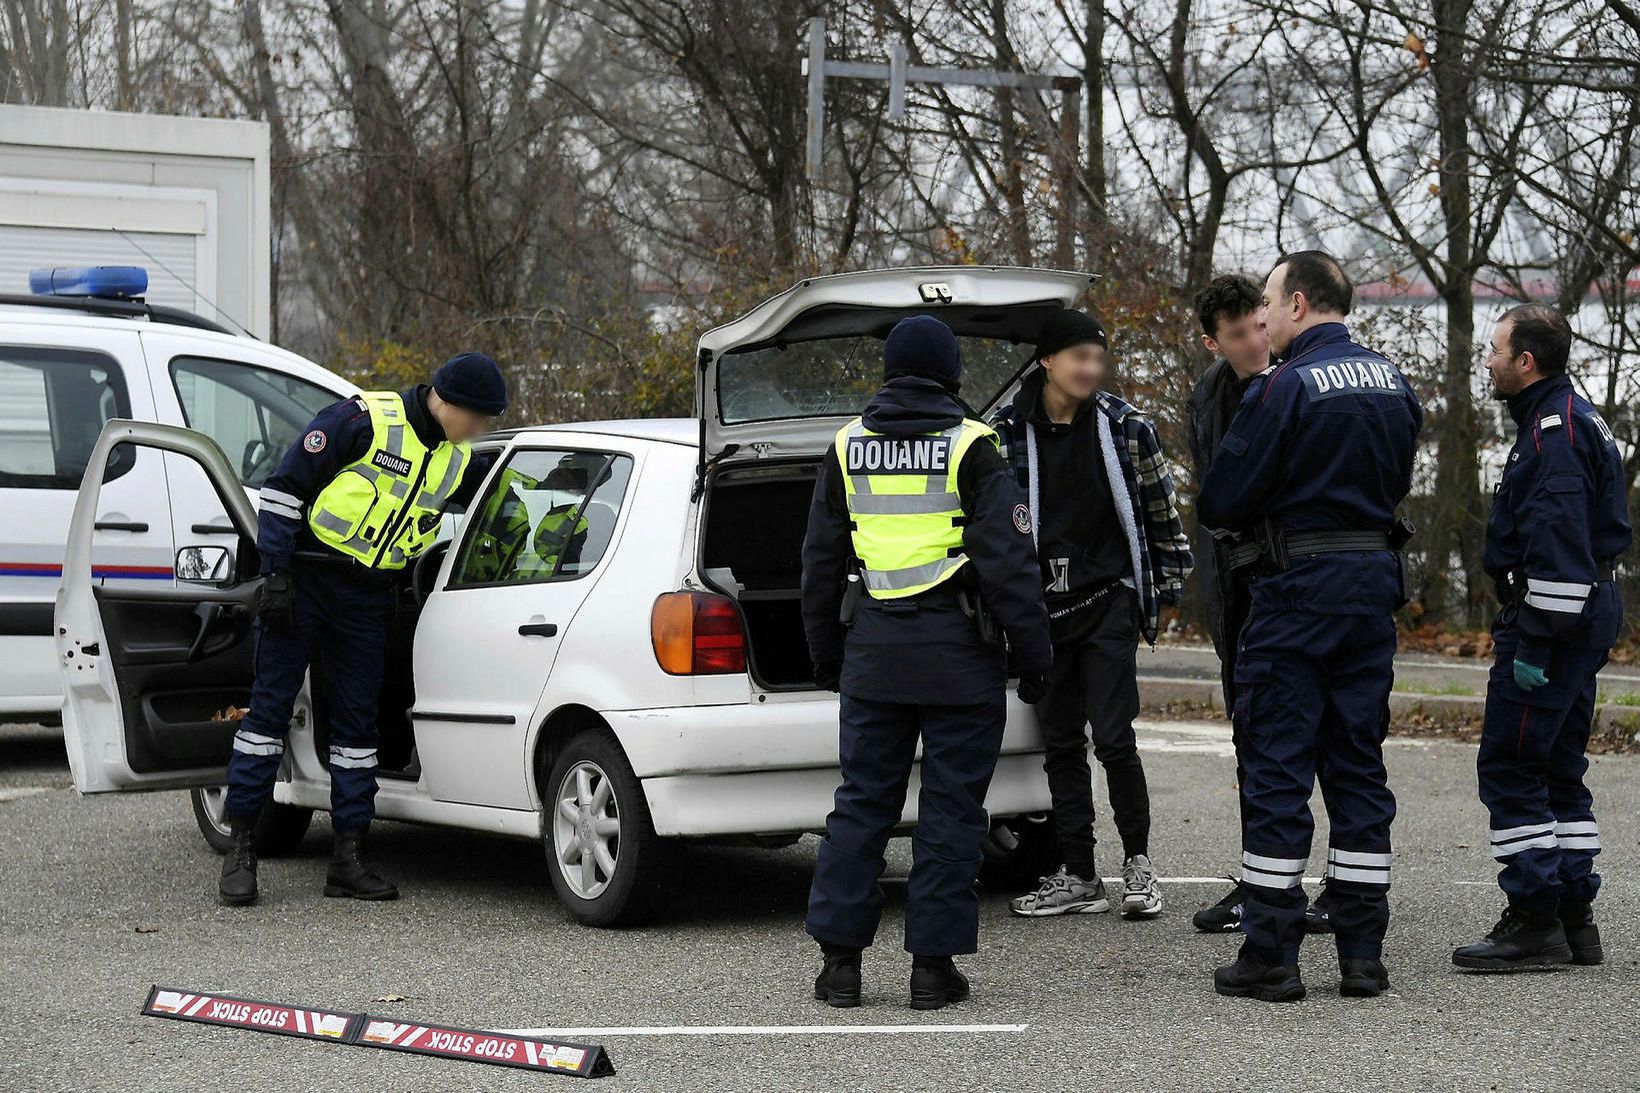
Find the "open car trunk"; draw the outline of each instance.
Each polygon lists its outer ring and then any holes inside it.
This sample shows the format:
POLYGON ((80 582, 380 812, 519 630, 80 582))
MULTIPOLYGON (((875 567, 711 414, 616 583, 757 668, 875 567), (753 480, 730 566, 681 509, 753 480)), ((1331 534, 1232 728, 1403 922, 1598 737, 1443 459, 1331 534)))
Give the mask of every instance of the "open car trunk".
POLYGON ((774 690, 814 686, 800 607, 801 551, 817 468, 837 429, 862 410, 882 380, 882 343, 897 322, 912 315, 933 315, 949 325, 958 340, 964 363, 962 395, 977 413, 987 413, 1009 395, 1034 356, 1033 342, 1049 314, 1075 303, 1094 279, 1086 273, 1002 267, 917 267, 842 274, 806 279, 701 337, 696 407, 702 425, 701 478, 704 488, 699 571, 708 586, 737 599, 745 625, 751 674, 758 684, 774 690))
POLYGON ((708 584, 738 601, 746 630, 749 666, 754 679, 771 690, 813 687, 813 674, 802 622, 800 596, 801 552, 819 459, 726 467, 713 475, 704 502, 701 571, 708 584))

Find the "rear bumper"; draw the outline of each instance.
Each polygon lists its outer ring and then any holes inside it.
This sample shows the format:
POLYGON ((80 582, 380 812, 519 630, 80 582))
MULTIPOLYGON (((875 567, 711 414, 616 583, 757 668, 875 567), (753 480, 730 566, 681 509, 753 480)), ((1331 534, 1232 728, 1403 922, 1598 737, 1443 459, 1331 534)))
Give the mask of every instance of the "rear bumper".
MULTIPOLYGON (((824 768, 709 775, 682 774, 644 779, 643 784, 655 829, 662 836, 712 836, 822 832, 841 778, 837 766, 824 768)), ((1040 751, 1004 755, 999 759, 986 802, 988 811, 995 817, 1048 811, 1051 805, 1040 751)), ((916 822, 921 763, 912 772, 901 823, 908 826, 916 822)))
MULTIPOLYGON (((793 695, 773 695, 760 702, 600 712, 622 745, 635 774, 642 779, 684 775, 724 775, 826 769, 835 786, 839 749, 838 698, 827 692, 811 691, 793 695)), ((1040 761, 1041 738, 1032 712, 1010 692, 1002 755, 1034 753, 1040 761)))

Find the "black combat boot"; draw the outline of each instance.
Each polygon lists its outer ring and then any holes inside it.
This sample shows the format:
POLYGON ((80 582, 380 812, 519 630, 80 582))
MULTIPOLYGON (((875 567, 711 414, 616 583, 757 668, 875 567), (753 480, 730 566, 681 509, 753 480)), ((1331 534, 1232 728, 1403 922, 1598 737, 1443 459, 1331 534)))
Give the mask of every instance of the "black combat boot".
POLYGON ((1340 994, 1347 997, 1376 997, 1389 987, 1389 976, 1380 959, 1373 958, 1349 957, 1339 956, 1341 978, 1340 983, 1340 994))
POLYGON ((1215 988, 1219 994, 1232 997, 1248 997, 1271 1002, 1294 1002, 1304 999, 1306 992, 1296 964, 1265 964, 1247 955, 1239 955, 1234 964, 1217 969, 1214 976, 1215 988))
POLYGON ((256 819, 255 815, 248 817, 229 817, 233 843, 225 855, 219 882, 219 897, 222 904, 229 906, 243 906, 253 904, 258 896, 257 873, 257 857, 254 844, 254 830, 256 819))
POLYGON ((956 966, 950 956, 913 956, 909 1004, 913 1010, 937 1010, 949 1004, 967 1000, 971 994, 969 980, 956 966))
POLYGON ((1582 966, 1600 965, 1603 961, 1603 951, 1598 928, 1594 920, 1591 902, 1562 900, 1559 905, 1558 915, 1571 951, 1573 963, 1582 966))
POLYGON ((1491 932, 1483 940, 1459 947, 1453 952, 1452 961, 1457 966, 1468 970, 1498 972, 1544 969, 1572 961, 1573 955, 1560 919, 1554 912, 1532 911, 1510 904, 1491 932))
POLYGON ((815 982, 814 997, 835 1008, 853 1008, 861 1004, 861 949, 823 944, 824 962, 822 970, 815 982))
POLYGON ((346 897, 365 900, 390 900, 398 898, 398 889, 374 871, 364 860, 364 844, 366 829, 336 831, 333 855, 327 871, 324 895, 328 897, 346 897))

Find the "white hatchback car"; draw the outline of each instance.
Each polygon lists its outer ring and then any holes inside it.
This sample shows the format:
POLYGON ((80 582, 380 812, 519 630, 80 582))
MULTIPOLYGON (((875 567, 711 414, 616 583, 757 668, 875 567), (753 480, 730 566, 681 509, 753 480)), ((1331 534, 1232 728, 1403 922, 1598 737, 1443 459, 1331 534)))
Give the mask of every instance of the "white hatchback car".
MULTIPOLYGON (((800 547, 819 457, 841 423, 855 414, 880 381, 880 339, 904 315, 930 312, 950 323, 964 345, 966 393, 999 399, 1015 384, 1044 313, 1076 299, 1090 282, 1084 273, 967 267, 878 271, 808 279, 700 339, 698 419, 604 422, 524 429, 487 439, 499 459, 453 535, 420 558, 399 599, 382 699, 378 816, 542 839, 554 887, 578 920, 602 926, 635 921, 653 909, 664 888, 668 838, 782 845, 823 828, 839 778, 836 696, 815 688, 799 614, 800 547), (511 554, 496 547, 529 530, 511 554)), ((106 427, 92 455, 72 527, 56 614, 56 641, 66 694, 64 722, 74 783, 84 793, 192 786, 199 828, 218 850, 227 840, 219 788, 234 729, 212 715, 247 701, 251 679, 255 514, 225 454, 208 438, 188 430, 116 421, 106 427), (202 581, 150 587, 98 586, 91 577, 93 526, 108 456, 122 445, 157 449, 198 463, 241 536, 235 567, 213 554, 194 562, 202 581)), ((1011 698, 1009 725, 987 803, 994 819, 985 876, 1007 886, 1035 879, 1055 855, 1039 736, 1027 709, 1011 698)), ((268 853, 293 845, 329 798, 323 664, 296 708, 284 767, 259 837, 268 853)), ((902 822, 916 822, 915 773, 902 822)))

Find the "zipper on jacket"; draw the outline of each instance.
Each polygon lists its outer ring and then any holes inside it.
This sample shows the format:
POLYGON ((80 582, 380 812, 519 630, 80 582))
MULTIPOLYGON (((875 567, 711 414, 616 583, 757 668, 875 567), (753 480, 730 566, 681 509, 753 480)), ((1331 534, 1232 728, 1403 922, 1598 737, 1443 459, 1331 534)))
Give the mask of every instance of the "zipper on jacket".
POLYGON ((419 464, 417 474, 406 497, 402 511, 389 527, 388 534, 384 535, 370 564, 371 569, 376 569, 390 544, 394 542, 402 530, 414 507, 414 502, 425 476, 426 470, 436 449, 426 449, 426 453, 419 464))

